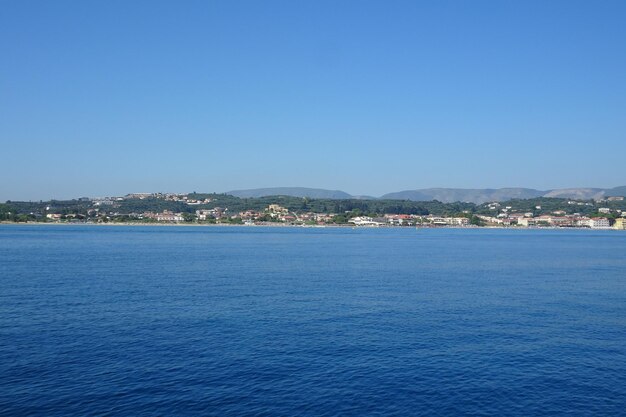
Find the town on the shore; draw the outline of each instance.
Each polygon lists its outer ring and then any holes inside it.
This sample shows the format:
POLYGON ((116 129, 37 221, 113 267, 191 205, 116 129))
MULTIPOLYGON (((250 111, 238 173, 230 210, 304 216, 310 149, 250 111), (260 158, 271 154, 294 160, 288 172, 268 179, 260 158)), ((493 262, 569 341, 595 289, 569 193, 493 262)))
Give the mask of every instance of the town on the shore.
POLYGON ((492 202, 481 204, 463 203, 413 202, 388 200, 374 203, 364 200, 319 200, 282 196, 243 199, 223 194, 195 194, 134 193, 120 197, 84 198, 64 201, 34 202, 7 202, 0 205, 0 221, 7 222, 94 223, 120 223, 248 225, 337 226, 368 227, 463 227, 568 228, 611 229, 626 230, 626 203, 623 197, 609 197, 599 200, 581 200, 546 198, 492 202))

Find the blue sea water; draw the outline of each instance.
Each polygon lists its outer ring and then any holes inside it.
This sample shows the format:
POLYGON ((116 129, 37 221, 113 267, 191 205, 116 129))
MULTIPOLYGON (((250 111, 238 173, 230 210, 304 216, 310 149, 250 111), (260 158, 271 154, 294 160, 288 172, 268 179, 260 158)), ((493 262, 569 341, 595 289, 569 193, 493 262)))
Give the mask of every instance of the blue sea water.
POLYGON ((626 415, 626 233, 611 231, 558 230, 282 228, 240 227, 129 227, 0 225, 0 416, 74 416, 301 415, 320 416, 343 415, 520 415, 626 415))

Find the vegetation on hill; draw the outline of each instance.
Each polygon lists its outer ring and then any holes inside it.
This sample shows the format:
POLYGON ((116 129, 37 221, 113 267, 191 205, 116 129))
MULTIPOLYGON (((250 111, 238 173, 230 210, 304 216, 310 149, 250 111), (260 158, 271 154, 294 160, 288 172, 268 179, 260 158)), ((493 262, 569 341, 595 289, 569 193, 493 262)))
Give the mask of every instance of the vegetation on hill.
POLYGON ((386 214, 403 214, 468 217, 472 224, 480 224, 481 220, 476 215, 495 216, 505 209, 507 213, 532 213, 536 215, 560 213, 565 214, 577 213, 587 216, 614 217, 619 210, 626 211, 626 201, 604 201, 584 200, 571 201, 567 199, 542 197, 529 199, 516 199, 501 203, 489 203, 479 204, 458 202, 448 203, 436 201, 338 199, 316 199, 287 196, 270 196, 255 198, 241 198, 225 194, 211 194, 191 193, 186 196, 187 200, 168 199, 163 196, 153 196, 146 198, 129 198, 108 200, 105 204, 84 199, 61 201, 57 200, 33 202, 9 202, 0 205, 0 221, 46 221, 46 216, 52 213, 60 215, 62 219, 90 219, 102 213, 109 213, 125 221, 135 221, 138 215, 149 212, 156 213, 167 211, 182 213, 186 220, 191 219, 197 210, 221 208, 231 215, 248 210, 262 212, 271 204, 277 204, 294 213, 331 213, 337 215, 335 219, 336 223, 343 223, 352 217, 366 215, 374 217, 386 214), (613 214, 600 213, 599 208, 610 208, 613 214))

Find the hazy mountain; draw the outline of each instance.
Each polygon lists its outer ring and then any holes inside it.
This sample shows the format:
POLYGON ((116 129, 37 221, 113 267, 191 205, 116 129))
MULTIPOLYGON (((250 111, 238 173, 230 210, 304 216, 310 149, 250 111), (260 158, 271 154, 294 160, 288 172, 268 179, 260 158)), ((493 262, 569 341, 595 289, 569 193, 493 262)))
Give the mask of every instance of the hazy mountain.
POLYGON ((616 187, 611 189, 607 189, 605 195, 608 196, 622 196, 626 197, 626 186, 619 186, 621 187, 616 187))
MULTIPOLYGON (((422 201, 429 201, 436 200, 447 203, 459 201, 464 202, 471 202, 479 204, 494 201, 505 201, 513 199, 525 199, 541 197, 568 198, 585 200, 590 199, 599 199, 609 196, 626 196, 626 186, 609 189, 595 188, 574 188, 549 190, 545 191, 527 188, 474 189, 446 188, 433 188, 409 190, 385 194, 379 199, 388 199, 422 201)), ((273 188, 267 188, 231 191, 226 193, 232 195, 245 198, 278 195, 283 195, 299 197, 334 199, 376 199, 376 197, 366 196, 353 196, 343 191, 298 187, 277 187, 273 188)))
POLYGON ((586 199, 602 199, 605 195, 605 189, 595 188, 570 188, 566 189, 559 189, 551 190, 547 192, 543 195, 544 197, 561 198, 586 199))
POLYGON ((381 199, 403 199, 417 201, 426 201, 437 200, 448 203, 457 201, 478 203, 477 204, 493 201, 506 201, 512 199, 525 199, 541 197, 564 198, 568 198, 585 200, 590 199, 601 199, 608 196, 626 196, 626 186, 609 189, 593 188, 579 188, 557 189, 544 191, 540 190, 525 188, 476 189, 435 188, 411 190, 391 193, 382 196, 381 199))
POLYGON ((436 200, 444 202, 453 202, 457 201, 479 203, 491 201, 506 201, 514 198, 525 199, 539 197, 543 195, 546 191, 524 188, 479 189, 434 188, 425 189, 411 190, 385 194, 380 199, 398 199, 418 201, 427 201, 436 200))
POLYGON ((265 188, 242 190, 237 190, 229 191, 225 193, 231 195, 242 198, 254 198, 267 196, 282 195, 297 197, 305 197, 323 199, 349 199, 354 198, 349 194, 339 190, 329 190, 312 188, 298 187, 273 187, 271 188, 265 188))

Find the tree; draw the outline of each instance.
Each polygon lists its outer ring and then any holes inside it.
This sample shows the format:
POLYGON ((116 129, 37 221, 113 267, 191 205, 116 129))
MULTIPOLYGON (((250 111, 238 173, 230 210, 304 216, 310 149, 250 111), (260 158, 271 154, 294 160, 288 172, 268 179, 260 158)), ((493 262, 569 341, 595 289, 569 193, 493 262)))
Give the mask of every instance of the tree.
POLYGON ((183 220, 188 223, 190 222, 194 222, 196 219, 196 215, 194 214, 186 213, 182 213, 183 220))
POLYGON ((472 225, 479 226, 483 226, 485 225, 485 221, 479 217, 475 215, 471 215, 470 218, 469 223, 472 225))

